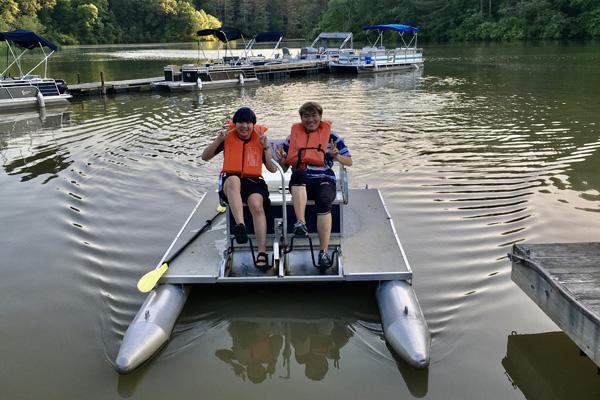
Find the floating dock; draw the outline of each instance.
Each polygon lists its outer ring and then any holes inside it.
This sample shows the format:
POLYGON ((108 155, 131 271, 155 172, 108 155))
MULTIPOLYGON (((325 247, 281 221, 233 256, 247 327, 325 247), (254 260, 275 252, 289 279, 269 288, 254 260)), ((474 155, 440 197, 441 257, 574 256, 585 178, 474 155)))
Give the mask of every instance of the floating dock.
POLYGON ((579 347, 596 365, 600 367, 600 243, 557 243, 553 244, 515 244, 509 257, 512 261, 512 279, 579 347))
POLYGON ((135 79, 116 81, 97 82, 77 84, 68 84, 68 93, 74 96, 105 95, 108 94, 114 94, 139 91, 142 90, 149 90, 151 83, 160 81, 164 79, 163 77, 153 77, 151 78, 135 79))
MULTIPOLYGON (((117 81, 95 82, 68 85, 68 93, 75 97, 83 96, 115 94, 142 91, 140 90, 150 90, 151 84, 165 81, 165 77, 155 77, 139 79, 133 79, 117 81)), ((305 75, 311 75, 329 71, 328 61, 320 60, 308 60, 299 62, 287 63, 258 65, 255 67, 256 73, 255 77, 265 80, 274 79, 286 79, 292 76, 305 75)), ((204 82, 204 84, 210 86, 209 82, 204 82)))

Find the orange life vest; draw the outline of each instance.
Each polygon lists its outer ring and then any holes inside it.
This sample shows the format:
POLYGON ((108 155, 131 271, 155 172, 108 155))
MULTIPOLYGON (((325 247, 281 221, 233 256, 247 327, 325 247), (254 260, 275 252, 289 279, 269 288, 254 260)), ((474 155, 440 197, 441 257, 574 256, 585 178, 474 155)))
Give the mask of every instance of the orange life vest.
POLYGON ((263 134, 268 130, 264 126, 255 124, 249 140, 245 141, 239 138, 235 125, 230 119, 229 122, 230 129, 224 143, 224 160, 222 172, 232 174, 239 174, 243 177, 262 177, 263 147, 259 140, 259 135, 263 134))
POLYGON ((307 133, 304 127, 301 123, 296 123, 292 125, 290 139, 290 143, 285 162, 286 165, 296 168, 305 168, 306 165, 321 166, 325 166, 325 156, 331 132, 331 128, 332 122, 323 120, 315 132, 307 133))

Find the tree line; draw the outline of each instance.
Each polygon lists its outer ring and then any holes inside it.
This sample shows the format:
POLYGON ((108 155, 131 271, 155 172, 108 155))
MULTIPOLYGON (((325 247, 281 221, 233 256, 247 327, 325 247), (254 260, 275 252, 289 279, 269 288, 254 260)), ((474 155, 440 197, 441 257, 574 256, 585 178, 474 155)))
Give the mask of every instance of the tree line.
POLYGON ((600 2, 596 0, 46 0, 42 1, 24 0, 0 0, 0 31, 18 28, 30 29, 41 33, 63 45, 72 44, 161 42, 180 42, 196 40, 195 32, 200 29, 218 27, 223 25, 236 27, 250 35, 269 30, 285 32, 287 38, 313 39, 320 31, 352 31, 358 40, 362 40, 361 27, 368 24, 387 23, 400 23, 417 26, 421 29, 419 40, 436 42, 453 41, 495 41, 581 39, 600 38, 600 2))

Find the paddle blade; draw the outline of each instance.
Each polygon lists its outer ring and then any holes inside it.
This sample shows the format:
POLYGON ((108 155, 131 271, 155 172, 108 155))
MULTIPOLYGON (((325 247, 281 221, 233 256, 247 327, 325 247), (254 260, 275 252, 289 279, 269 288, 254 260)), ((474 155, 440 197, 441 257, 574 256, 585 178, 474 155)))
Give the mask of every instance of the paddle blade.
POLYGON ((163 263, 161 266, 147 273, 141 277, 137 284, 137 288, 141 293, 146 293, 152 290, 156 285, 160 279, 164 274, 167 271, 168 267, 167 263, 163 263))

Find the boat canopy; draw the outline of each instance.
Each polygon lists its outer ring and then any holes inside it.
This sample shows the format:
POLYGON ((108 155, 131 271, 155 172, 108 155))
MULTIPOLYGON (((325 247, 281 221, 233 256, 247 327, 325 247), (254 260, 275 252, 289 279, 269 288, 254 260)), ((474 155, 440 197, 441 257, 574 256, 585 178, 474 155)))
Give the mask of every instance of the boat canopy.
MULTIPOLYGON (((377 30, 378 34, 378 37, 372 47, 383 46, 383 35, 385 31, 394 31, 398 33, 402 41, 403 46, 407 48, 417 48, 417 35, 419 31, 419 28, 401 24, 384 24, 382 25, 371 25, 363 26, 363 30, 368 31, 377 30), (411 37, 408 43, 407 43, 404 37, 404 33, 412 33, 412 39, 411 37)), ((368 33, 366 33, 368 42, 371 42, 368 38, 368 33)))
POLYGON ((353 46, 353 34, 350 32, 321 32, 313 41, 310 47, 317 48, 320 43, 322 43, 329 47, 328 45, 329 41, 341 41, 341 43, 338 47, 338 49, 343 49, 347 45, 348 41, 351 49, 353 46))
POLYGON ((262 32, 256 35, 254 39, 254 42, 260 43, 261 42, 277 42, 281 40, 284 36, 283 32, 272 31, 274 32, 262 32))
POLYGON ((248 36, 238 29, 230 27, 219 27, 221 28, 199 30, 197 33, 198 36, 214 36, 219 40, 224 43, 231 41, 248 37, 248 36))
POLYGON ((8 32, 0 32, 0 41, 10 41, 19 46, 26 49, 30 50, 38 47, 39 46, 45 46, 49 48, 54 51, 58 51, 58 46, 41 36, 32 31, 21 29, 16 30, 8 32))
POLYGON ((47 71, 47 63, 48 59, 54 52, 58 50, 58 46, 41 36, 29 30, 20 29, 8 32, 0 32, 0 41, 6 41, 7 45, 7 61, 9 51, 14 60, 0 73, 0 77, 5 76, 12 66, 16 65, 18 69, 20 77, 23 78, 28 76, 42 64, 44 64, 44 77, 46 77, 47 71), (27 52, 39 47, 43 55, 43 59, 29 71, 24 73, 22 68, 21 61, 22 56, 27 52), (11 43, 23 49, 20 54, 15 54, 11 45, 11 43), (47 54, 43 47, 48 47, 51 51, 47 54))
POLYGON ((378 30, 380 31, 391 30, 399 32, 419 32, 419 28, 401 24, 384 24, 382 25, 371 25, 363 26, 362 30, 378 30))

